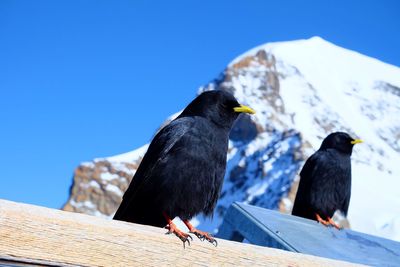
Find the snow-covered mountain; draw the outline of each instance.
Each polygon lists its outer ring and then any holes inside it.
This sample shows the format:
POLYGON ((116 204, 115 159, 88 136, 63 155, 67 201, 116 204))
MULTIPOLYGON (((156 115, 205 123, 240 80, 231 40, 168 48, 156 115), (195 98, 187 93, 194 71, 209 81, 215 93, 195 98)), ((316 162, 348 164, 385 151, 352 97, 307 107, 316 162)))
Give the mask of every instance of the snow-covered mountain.
MULTIPOLYGON (((193 220, 200 228, 211 231, 217 229, 227 207, 235 200, 285 212, 290 211, 298 180, 298 174, 306 158, 318 149, 323 138, 333 131, 346 131, 355 137, 363 139, 365 143, 355 146, 352 158, 352 195, 348 217, 351 227, 356 230, 400 241, 400 68, 337 46, 318 37, 312 39, 267 44, 252 49, 232 61, 219 78, 199 89, 199 91, 217 89, 232 92, 241 103, 247 104, 257 111, 257 115, 240 117, 231 133, 227 170, 223 190, 212 221, 199 216, 193 220)), ((147 144, 137 150, 113 157, 98 159, 81 164, 76 170, 69 200, 63 209, 109 217, 114 213, 146 149, 147 144)))

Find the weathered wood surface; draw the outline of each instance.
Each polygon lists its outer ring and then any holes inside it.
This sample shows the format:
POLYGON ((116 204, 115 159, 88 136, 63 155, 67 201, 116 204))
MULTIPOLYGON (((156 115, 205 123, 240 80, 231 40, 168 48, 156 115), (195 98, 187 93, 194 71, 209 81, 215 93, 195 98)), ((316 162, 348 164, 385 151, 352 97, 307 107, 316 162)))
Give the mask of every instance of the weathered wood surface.
POLYGON ((190 247, 183 248, 182 242, 175 237, 166 235, 164 229, 103 219, 91 216, 2 200, 0 200, 0 263, 9 262, 31 263, 40 265, 63 266, 194 266, 228 266, 232 265, 245 266, 354 266, 349 263, 268 248, 222 240, 218 240, 218 248, 206 242, 202 242, 195 237, 190 247))

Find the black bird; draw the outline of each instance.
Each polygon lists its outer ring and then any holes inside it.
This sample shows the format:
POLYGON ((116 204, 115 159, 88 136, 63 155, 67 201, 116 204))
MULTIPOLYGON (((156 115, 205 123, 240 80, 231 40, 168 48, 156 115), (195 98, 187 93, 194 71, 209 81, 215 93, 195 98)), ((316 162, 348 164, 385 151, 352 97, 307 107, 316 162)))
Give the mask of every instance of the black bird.
POLYGON ((354 139, 344 132, 336 132, 328 135, 323 141, 320 148, 307 160, 300 173, 300 181, 293 208, 292 214, 298 216, 318 221, 326 226, 331 225, 339 229, 340 228, 331 218, 336 211, 340 210, 347 216, 351 193, 351 155, 354 144, 363 142, 358 139, 354 139))
POLYGON ((189 242, 190 235, 179 230, 172 221, 175 217, 179 217, 186 225, 191 233, 216 245, 215 239, 209 234, 196 229, 188 222, 192 217, 200 213, 211 216, 219 196, 221 189, 225 172, 229 133, 233 124, 239 113, 255 114, 251 108, 239 104, 235 97, 227 92, 218 90, 204 92, 193 100, 176 119, 172 121, 157 133, 150 145, 128 188, 123 196, 123 200, 113 219, 167 228, 184 242, 189 242))

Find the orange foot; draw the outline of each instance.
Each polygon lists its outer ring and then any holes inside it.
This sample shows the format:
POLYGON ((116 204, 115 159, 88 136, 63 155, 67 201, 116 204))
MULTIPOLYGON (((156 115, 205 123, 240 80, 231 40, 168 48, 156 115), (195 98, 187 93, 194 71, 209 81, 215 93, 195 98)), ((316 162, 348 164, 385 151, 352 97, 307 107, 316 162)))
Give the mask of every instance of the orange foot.
POLYGON ((195 235, 202 241, 206 240, 213 244, 216 248, 218 244, 216 239, 212 237, 212 235, 206 232, 201 231, 197 229, 193 226, 192 226, 188 220, 185 220, 183 221, 188 228, 191 234, 192 233, 195 235))
POLYGON ((315 216, 316 214, 317 221, 321 223, 326 226, 333 226, 337 229, 339 230, 342 228, 337 224, 329 217, 326 218, 329 220, 325 220, 320 217, 319 214, 316 213, 315 216))
POLYGON ((185 233, 180 230, 179 230, 166 213, 163 213, 164 216, 167 221, 168 225, 164 227, 169 230, 168 231, 166 234, 174 234, 183 242, 183 246, 185 249, 185 243, 187 242, 190 247, 190 243, 189 239, 192 240, 193 240, 191 236, 190 235, 185 233))
POLYGON ((328 222, 337 229, 339 230, 342 228, 337 224, 329 217, 326 218, 328 218, 328 222))
POLYGON ((316 213, 316 215, 315 213, 318 222, 321 223, 326 226, 328 226, 331 224, 329 222, 323 219, 319 216, 320 215, 316 213))

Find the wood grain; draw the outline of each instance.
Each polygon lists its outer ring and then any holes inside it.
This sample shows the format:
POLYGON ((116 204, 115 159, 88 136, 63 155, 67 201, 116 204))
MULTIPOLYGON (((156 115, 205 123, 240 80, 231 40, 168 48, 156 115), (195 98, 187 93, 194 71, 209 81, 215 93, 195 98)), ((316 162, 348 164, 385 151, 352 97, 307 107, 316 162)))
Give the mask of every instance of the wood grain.
POLYGON ((222 240, 218 240, 218 247, 214 247, 210 243, 202 242, 195 237, 190 247, 183 248, 181 241, 174 236, 165 235, 166 230, 159 228, 116 221, 107 220, 87 215, 68 212, 30 205, 0 200, 0 262, 13 261, 21 266, 25 263, 50 266, 212 266, 354 266, 354 264, 274 249, 222 240))

